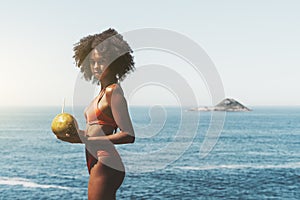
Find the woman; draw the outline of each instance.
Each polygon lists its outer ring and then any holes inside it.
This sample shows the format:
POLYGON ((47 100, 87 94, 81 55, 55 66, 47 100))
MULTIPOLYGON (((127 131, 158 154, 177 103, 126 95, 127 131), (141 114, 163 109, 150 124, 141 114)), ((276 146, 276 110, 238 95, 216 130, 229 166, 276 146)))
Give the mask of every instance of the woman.
POLYGON ((135 139, 134 132, 128 110, 126 101, 122 89, 119 84, 119 81, 123 80, 128 73, 134 70, 134 64, 132 54, 132 50, 122 36, 112 29, 108 29, 102 33, 88 36, 81 39, 74 47, 74 57, 77 65, 81 70, 85 79, 93 82, 97 82, 101 84, 101 91, 85 110, 85 114, 87 126, 85 131, 77 129, 80 137, 72 136, 68 136, 67 139, 59 138, 65 141, 73 143, 85 143, 86 147, 86 159, 90 177, 88 185, 88 200, 101 199, 115 199, 117 190, 122 183, 125 175, 124 167, 121 159, 113 144, 120 144, 133 143, 135 139), (116 132, 118 126, 120 131, 116 132))

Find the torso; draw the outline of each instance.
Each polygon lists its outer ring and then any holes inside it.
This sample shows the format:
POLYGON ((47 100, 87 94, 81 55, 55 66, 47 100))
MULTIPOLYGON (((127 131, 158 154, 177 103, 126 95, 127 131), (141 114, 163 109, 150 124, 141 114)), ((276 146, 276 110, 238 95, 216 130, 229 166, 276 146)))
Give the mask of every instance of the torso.
MULTIPOLYGON (((110 105, 108 102, 108 96, 107 94, 109 91, 115 84, 113 84, 104 89, 106 91, 103 91, 104 94, 99 94, 91 103, 87 108, 86 110, 94 103, 95 99, 97 99, 101 98, 99 102, 97 103, 97 107, 103 114, 111 119, 113 119, 113 116, 110 105)), ((87 123, 87 128, 86 126, 87 134, 90 137, 97 136, 108 135, 112 134, 115 129, 116 128, 110 125, 94 123, 92 124, 87 123)))
MULTIPOLYGON (((108 102, 110 100, 109 97, 109 93, 114 85, 116 84, 113 84, 104 89, 103 94, 100 93, 91 103, 86 109, 85 114, 85 115, 92 112, 88 110, 90 109, 99 109, 105 117, 103 120, 105 122, 106 117, 111 118, 108 120, 113 121, 113 117, 110 105, 108 102)), ((93 123, 90 124, 88 120, 87 119, 86 132, 87 136, 90 137, 101 136, 110 135, 114 133, 115 127, 110 125, 105 124, 93 123)), ((114 144, 109 141, 102 141, 97 143, 97 145, 96 146, 94 142, 90 145, 86 144, 86 148, 90 150, 90 152, 94 155, 96 155, 98 150, 104 150, 113 154, 117 153, 116 152, 116 148, 115 150, 114 144)), ((94 120, 93 116, 89 118, 93 118, 93 120, 94 120)))

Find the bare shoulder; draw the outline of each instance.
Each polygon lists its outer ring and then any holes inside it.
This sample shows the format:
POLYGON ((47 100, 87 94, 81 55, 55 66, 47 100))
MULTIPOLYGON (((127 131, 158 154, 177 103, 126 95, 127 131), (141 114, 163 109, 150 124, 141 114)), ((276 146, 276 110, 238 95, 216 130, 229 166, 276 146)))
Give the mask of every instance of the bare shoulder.
POLYGON ((111 96, 117 94, 124 96, 124 94, 123 90, 120 85, 119 83, 114 83, 116 84, 113 84, 107 87, 106 92, 111 96))
POLYGON ((121 88, 120 84, 116 83, 114 84, 113 84, 108 87, 107 86, 106 92, 107 96, 106 97, 108 101, 110 106, 111 106, 111 102, 113 98, 115 100, 114 102, 118 101, 116 102, 124 101, 125 100, 124 95, 123 89, 121 88))

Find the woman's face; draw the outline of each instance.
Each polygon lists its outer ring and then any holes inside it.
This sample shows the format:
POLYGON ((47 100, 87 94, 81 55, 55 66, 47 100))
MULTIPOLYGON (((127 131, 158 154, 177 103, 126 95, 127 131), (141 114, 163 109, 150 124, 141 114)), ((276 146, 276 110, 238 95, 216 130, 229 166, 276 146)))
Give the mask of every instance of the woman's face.
POLYGON ((107 67, 105 64, 104 59, 102 57, 101 53, 96 49, 95 49, 91 52, 90 61, 90 68, 93 75, 99 80, 100 80, 101 76, 102 75, 104 71, 107 67))

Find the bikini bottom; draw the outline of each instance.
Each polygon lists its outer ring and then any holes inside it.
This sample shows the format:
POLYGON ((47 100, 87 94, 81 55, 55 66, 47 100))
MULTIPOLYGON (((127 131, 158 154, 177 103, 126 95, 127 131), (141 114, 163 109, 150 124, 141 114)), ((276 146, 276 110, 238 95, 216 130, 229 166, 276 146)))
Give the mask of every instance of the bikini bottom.
POLYGON ((124 166, 120 157, 120 156, 117 151, 107 152, 109 151, 101 150, 97 151, 97 158, 88 151, 88 149, 85 149, 87 166, 88 168, 88 172, 90 173, 95 164, 99 161, 103 164, 110 168, 120 171, 125 171, 124 166))

